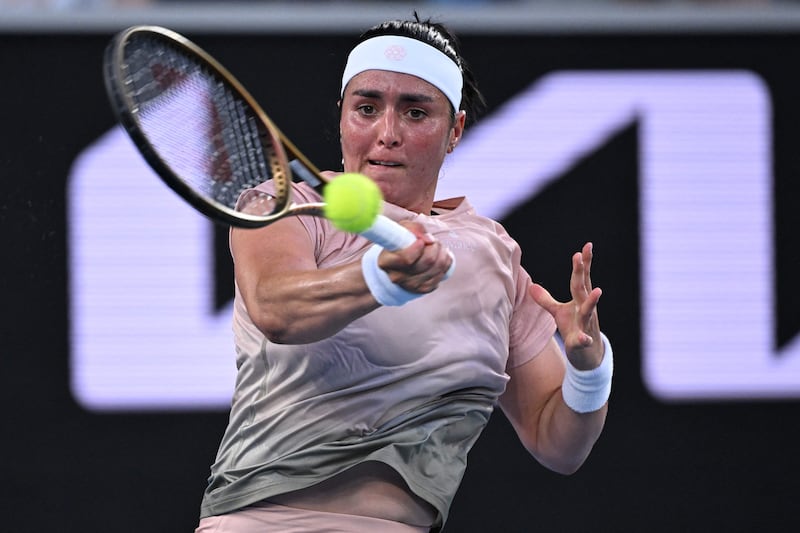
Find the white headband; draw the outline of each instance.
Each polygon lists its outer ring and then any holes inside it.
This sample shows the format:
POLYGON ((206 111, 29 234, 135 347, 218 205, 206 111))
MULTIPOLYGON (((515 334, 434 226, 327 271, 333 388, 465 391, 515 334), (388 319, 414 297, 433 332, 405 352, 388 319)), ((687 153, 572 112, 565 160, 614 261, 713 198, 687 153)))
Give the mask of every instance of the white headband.
POLYGON ((463 77, 459 67, 452 59, 434 47, 412 38, 386 35, 371 38, 358 44, 349 54, 342 80, 341 96, 343 96, 346 85, 356 75, 367 70, 383 70, 413 75, 425 80, 441 90, 450 101, 456 111, 460 110, 463 77))

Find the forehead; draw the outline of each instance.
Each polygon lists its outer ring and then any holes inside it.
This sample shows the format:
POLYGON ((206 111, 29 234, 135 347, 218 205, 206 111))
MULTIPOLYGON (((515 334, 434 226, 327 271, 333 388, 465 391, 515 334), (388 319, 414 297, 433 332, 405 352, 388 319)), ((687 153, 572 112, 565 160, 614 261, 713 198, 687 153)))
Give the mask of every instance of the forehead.
POLYGON ((423 79, 413 75, 383 70, 367 70, 356 75, 349 82, 344 92, 345 97, 357 92, 368 91, 374 91, 385 97, 389 97, 396 94, 413 94, 427 97, 433 101, 448 102, 444 93, 435 86, 423 79))

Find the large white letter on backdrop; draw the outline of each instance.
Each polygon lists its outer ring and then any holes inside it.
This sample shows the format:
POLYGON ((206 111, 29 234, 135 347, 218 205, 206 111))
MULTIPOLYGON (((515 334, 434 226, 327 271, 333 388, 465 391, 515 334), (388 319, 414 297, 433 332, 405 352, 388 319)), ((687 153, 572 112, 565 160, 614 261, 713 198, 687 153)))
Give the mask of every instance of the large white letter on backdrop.
MULTIPOLYGON (((445 167, 439 196, 467 194, 481 213, 497 218, 531 197, 622 128, 637 120, 640 126, 640 211, 643 377, 652 394, 666 400, 800 397, 800 345, 795 341, 778 354, 774 346, 771 109, 768 90, 758 76, 745 71, 570 71, 553 73, 537 81, 471 130, 445 167), (496 173, 500 162, 507 188, 481 188, 480 177, 496 173)), ((182 409, 226 408, 230 402, 235 372, 229 308, 213 311, 213 261, 210 223, 166 188, 141 159, 124 133, 114 128, 78 157, 70 178, 69 195, 72 392, 81 404, 91 410, 182 409)))

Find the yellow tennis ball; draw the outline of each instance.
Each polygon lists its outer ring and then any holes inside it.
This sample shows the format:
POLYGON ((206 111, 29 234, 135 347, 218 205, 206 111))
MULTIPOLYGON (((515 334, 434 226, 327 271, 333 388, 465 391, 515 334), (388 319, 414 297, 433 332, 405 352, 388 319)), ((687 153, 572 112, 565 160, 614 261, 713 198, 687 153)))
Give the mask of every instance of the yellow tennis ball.
POLYGON ((352 173, 346 173, 338 176, 325 185, 323 192, 323 196, 325 203, 324 214, 338 229, 349 232, 358 233, 366 230, 372 226, 381 211, 383 198, 379 187, 371 180, 362 174, 352 173))

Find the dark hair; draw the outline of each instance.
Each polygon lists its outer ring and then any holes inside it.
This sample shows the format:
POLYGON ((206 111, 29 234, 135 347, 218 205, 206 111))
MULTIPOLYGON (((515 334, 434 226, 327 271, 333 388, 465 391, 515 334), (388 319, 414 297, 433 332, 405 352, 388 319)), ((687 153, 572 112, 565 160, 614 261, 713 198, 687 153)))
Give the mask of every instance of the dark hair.
POLYGON ((466 120, 468 125, 473 123, 485 109, 485 100, 477 85, 477 82, 471 69, 460 53, 460 43, 455 35, 442 24, 433 22, 429 19, 422 21, 415 11, 414 16, 416 20, 395 20, 387 21, 372 27, 362 33, 356 44, 377 36, 386 35, 393 35, 411 38, 421 41, 441 51, 456 63, 461 71, 463 77, 462 100, 461 106, 466 112, 466 120))

